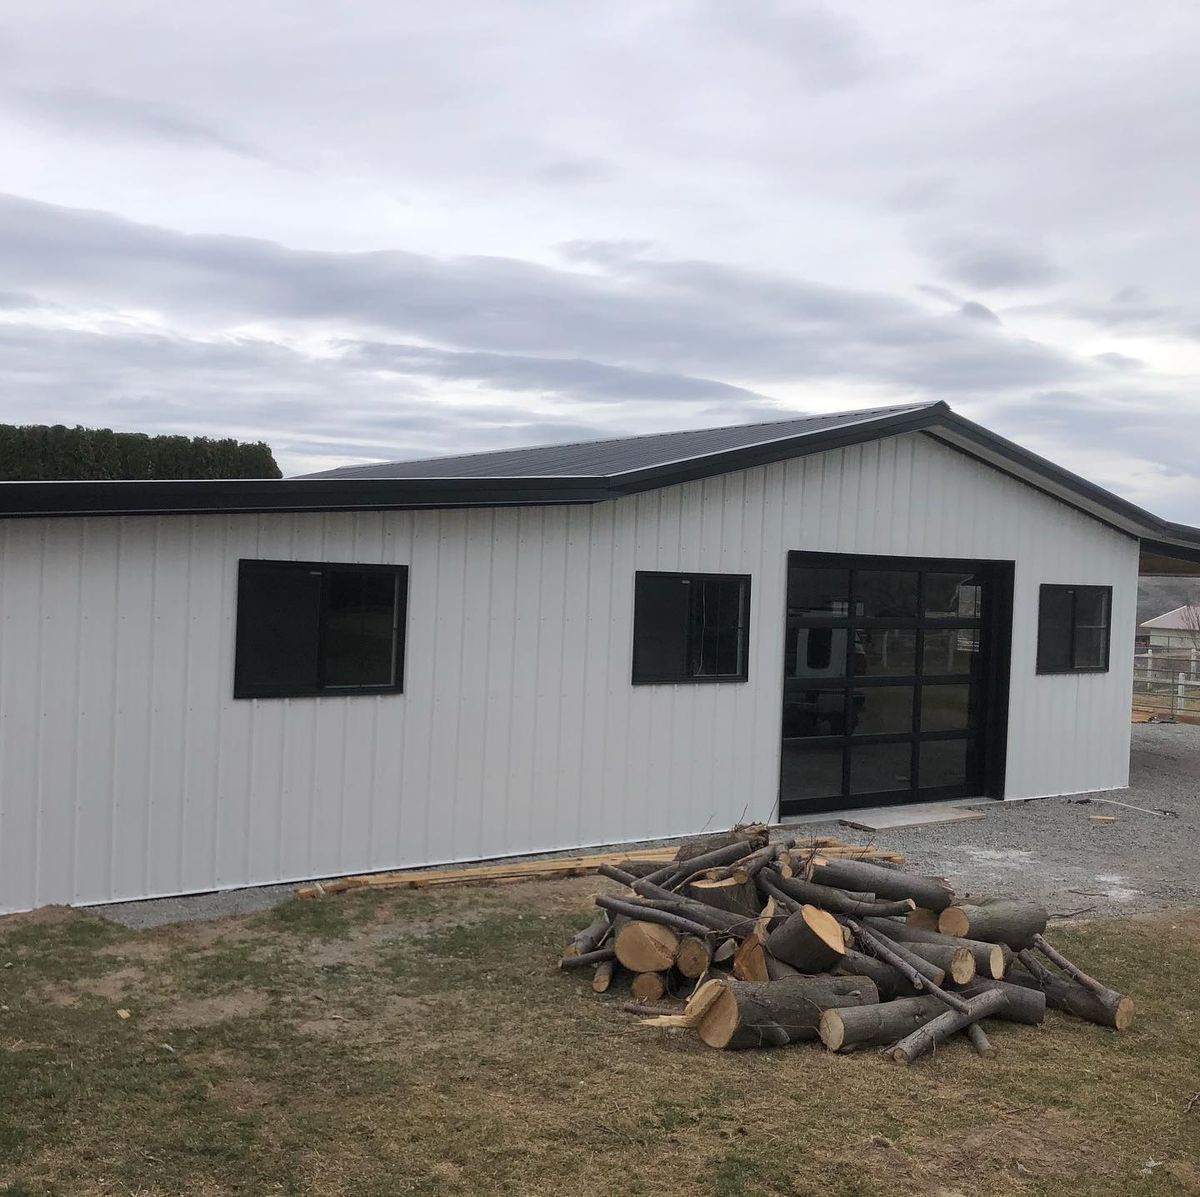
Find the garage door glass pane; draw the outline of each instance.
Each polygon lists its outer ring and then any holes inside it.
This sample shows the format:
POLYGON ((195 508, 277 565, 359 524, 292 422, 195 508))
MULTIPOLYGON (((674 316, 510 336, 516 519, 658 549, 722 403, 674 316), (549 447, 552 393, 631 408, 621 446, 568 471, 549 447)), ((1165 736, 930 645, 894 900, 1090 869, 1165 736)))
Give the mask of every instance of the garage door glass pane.
POLYGON ((914 629, 874 629, 855 632, 855 649, 854 674, 869 676, 910 676, 915 673, 916 633, 914 629))
POLYGON ((836 797, 842 793, 842 767, 843 751, 841 745, 804 747, 785 742, 783 746, 781 777, 781 794, 784 800, 811 799, 836 797))
POLYGON ((979 650, 979 632, 973 629, 949 629, 927 630, 924 635, 923 673, 928 676, 969 673, 974 669, 979 650))
POLYGON ((852 746, 850 750, 850 794, 878 793, 908 789, 911 784, 911 744, 907 742, 890 744, 864 744, 852 746))
POLYGON ((854 712, 852 727, 855 734, 908 734, 912 732, 913 710, 913 689, 911 685, 902 686, 864 687, 855 691, 852 696, 854 712))
POLYGON ((802 568, 790 567, 788 577, 788 606, 791 613, 809 617, 843 617, 849 613, 849 569, 802 568))
POLYGON ((971 685, 967 684, 927 685, 922 688, 921 730, 926 732, 966 730, 969 726, 971 685))
POLYGON ((981 615, 981 586, 975 574, 970 572, 958 573, 929 573, 925 574, 924 613, 927 618, 977 619, 981 615))
POLYGON ((968 773, 968 739, 923 742, 920 746, 920 784, 922 789, 945 786, 962 786, 966 784, 968 773))
POLYGON ((844 734, 844 717, 846 693, 843 688, 827 689, 814 688, 790 679, 785 682, 785 696, 783 722, 783 736, 788 737, 812 737, 844 734))
POLYGON ((862 570, 855 573, 855 602, 856 614, 865 618, 899 617, 903 618, 915 616, 917 612, 917 576, 916 572, 862 570))

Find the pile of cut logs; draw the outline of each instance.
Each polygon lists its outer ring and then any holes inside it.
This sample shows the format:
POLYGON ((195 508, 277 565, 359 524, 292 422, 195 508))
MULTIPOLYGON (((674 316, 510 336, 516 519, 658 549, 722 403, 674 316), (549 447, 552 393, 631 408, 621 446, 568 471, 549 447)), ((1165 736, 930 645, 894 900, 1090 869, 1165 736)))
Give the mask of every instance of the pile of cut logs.
POLYGON ((769 1047, 818 1038, 833 1052, 881 1047, 898 1063, 911 1063, 961 1033, 985 1056, 993 1050, 981 1023, 992 1018, 1037 1025, 1048 1006, 1119 1031, 1130 1027, 1134 1002, 1083 972, 1044 939, 1047 911, 1023 898, 959 901, 943 879, 907 872, 899 856, 826 838, 800 837, 771 841, 766 827, 752 826, 684 842, 671 860, 631 859, 598 871, 629 889, 621 896, 597 895, 600 918, 574 936, 559 963, 564 970, 593 968, 592 989, 604 993, 619 978, 628 977, 633 1000, 623 1008, 644 1016, 644 1025, 693 1029, 707 1046, 724 1049, 769 1047))

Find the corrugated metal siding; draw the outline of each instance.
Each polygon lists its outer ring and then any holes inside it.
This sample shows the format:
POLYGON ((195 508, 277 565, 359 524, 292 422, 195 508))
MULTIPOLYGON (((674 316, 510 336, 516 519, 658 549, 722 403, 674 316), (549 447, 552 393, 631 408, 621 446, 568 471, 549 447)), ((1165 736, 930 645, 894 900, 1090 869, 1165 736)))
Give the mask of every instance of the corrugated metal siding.
POLYGON ((1017 560, 1007 795, 1019 797, 1126 785, 1137 545, 1124 536, 922 435, 902 437, 657 491, 598 506, 460 511, 4 521, 0 531, 0 909, 147 896, 674 834, 773 814, 777 787, 786 553, 793 549, 1017 560), (408 563, 411 581, 404 695, 236 702, 231 698, 238 557, 408 563), (633 574, 641 568, 749 572, 753 578, 749 683, 638 688, 630 685, 633 574), (1109 674, 1038 678, 1034 670, 1038 584, 1049 581, 1114 585, 1112 668, 1109 674))

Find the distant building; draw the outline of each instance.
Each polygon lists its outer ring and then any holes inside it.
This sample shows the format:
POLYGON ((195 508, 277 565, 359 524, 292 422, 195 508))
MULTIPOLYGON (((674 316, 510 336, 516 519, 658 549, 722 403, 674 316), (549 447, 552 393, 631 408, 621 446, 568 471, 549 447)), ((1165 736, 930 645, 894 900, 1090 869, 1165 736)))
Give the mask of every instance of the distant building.
POLYGON ((1185 605, 1142 623, 1139 627, 1137 640, 1139 648, 1164 649, 1178 651, 1200 650, 1200 606, 1185 605))

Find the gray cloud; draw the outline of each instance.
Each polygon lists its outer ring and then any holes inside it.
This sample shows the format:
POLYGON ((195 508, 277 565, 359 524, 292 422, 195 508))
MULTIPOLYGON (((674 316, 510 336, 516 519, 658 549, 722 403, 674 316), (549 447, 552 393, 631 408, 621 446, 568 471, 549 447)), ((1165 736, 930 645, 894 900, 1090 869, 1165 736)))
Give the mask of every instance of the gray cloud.
POLYGON ((994 311, 982 304, 975 301, 964 301, 959 308, 960 314, 971 319, 977 320, 1000 325, 1001 321, 994 311))
POLYGON ((945 274, 956 281, 985 290, 1035 287, 1057 281, 1062 272, 1040 251, 1027 247, 989 238, 952 237, 939 240, 930 249, 931 256, 945 274))
POLYGON ((615 274, 567 272, 512 259, 475 257, 445 260, 398 251, 347 254, 293 250, 267 241, 185 234, 7 196, 0 200, 0 269, 15 282, 35 281, 56 299, 118 306, 151 304, 176 318, 222 322, 277 320, 332 326, 352 322, 449 347, 530 357, 579 358, 658 373, 742 380, 757 387, 788 379, 865 378, 941 393, 949 389, 987 391, 1022 385, 1046 385, 1080 375, 1083 365, 1048 347, 970 322, 932 318, 914 304, 884 294, 852 290, 706 261, 620 260, 615 274))
POLYGON ((32 119, 50 124, 74 137, 95 135, 127 137, 215 149, 246 158, 267 160, 261 152, 207 124, 158 102, 114 95, 78 87, 63 87, 44 89, 14 87, 0 93, 0 103, 32 119))

